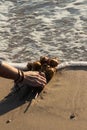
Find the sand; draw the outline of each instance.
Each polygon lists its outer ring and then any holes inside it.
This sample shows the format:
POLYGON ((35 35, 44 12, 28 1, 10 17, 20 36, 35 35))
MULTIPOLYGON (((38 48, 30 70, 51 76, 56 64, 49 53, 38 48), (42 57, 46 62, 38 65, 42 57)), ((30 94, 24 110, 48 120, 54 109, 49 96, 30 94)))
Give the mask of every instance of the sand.
POLYGON ((20 100, 20 98, 18 95, 10 96, 6 98, 5 98, 10 92, 10 90, 13 86, 13 81, 1 78, 0 79, 0 129, 3 130, 7 130, 5 129, 12 130, 87 130, 87 68, 83 68, 81 67, 79 68, 76 67, 72 68, 64 69, 62 70, 57 72, 54 76, 52 80, 47 84, 45 88, 39 96, 35 99, 33 99, 27 111, 25 112, 26 109, 29 104, 30 101, 25 102, 24 100, 20 100))

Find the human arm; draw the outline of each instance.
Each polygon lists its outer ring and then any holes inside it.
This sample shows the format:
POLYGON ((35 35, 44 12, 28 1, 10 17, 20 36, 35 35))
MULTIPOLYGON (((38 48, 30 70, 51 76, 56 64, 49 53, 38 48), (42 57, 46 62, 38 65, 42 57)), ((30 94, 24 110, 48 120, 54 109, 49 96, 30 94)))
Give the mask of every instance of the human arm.
MULTIPOLYGON (((46 82, 46 79, 43 74, 40 73, 36 71, 25 71, 27 72, 23 72, 24 75, 23 79, 22 83, 23 81, 23 84, 27 84, 34 87, 38 87, 43 86, 41 87, 45 86, 46 82)), ((0 62, 0 76, 6 78, 14 80, 14 81, 17 80, 18 76, 18 70, 19 69, 15 68, 7 63, 3 62, 0 62)), ((20 77, 21 79, 23 75, 22 74, 22 73, 20 73, 20 77)))

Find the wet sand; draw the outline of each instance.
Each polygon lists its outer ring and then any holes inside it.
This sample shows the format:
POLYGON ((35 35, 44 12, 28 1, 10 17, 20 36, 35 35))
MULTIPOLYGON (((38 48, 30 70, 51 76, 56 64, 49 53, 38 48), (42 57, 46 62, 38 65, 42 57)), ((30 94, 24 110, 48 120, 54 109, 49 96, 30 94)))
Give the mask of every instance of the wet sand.
POLYGON ((27 111, 25 112, 26 109, 29 104, 29 101, 26 102, 22 100, 21 101, 19 95, 10 96, 6 98, 5 98, 9 93, 13 85, 12 81, 0 78, 0 126, 1 130, 7 130, 5 129, 16 130, 14 129, 19 130, 19 129, 24 130, 51 130, 87 130, 87 69, 85 66, 84 68, 80 67, 75 67, 71 68, 65 69, 59 71, 55 74, 53 78, 47 85, 40 95, 35 99, 33 99, 27 111))

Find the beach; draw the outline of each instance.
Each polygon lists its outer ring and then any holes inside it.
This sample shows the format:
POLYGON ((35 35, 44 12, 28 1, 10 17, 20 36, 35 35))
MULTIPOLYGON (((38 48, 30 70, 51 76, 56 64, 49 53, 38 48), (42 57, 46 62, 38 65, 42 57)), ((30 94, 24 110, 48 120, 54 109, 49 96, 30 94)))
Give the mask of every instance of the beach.
POLYGON ((50 82, 46 85, 44 89, 36 99, 32 98, 32 102, 29 106, 29 101, 20 100, 20 99, 19 95, 7 96, 10 92, 10 91, 13 86, 13 81, 5 79, 0 78, 0 124, 0 128, 3 130, 7 129, 14 130, 20 130, 18 129, 25 130, 45 130, 59 130, 78 130, 76 129, 82 130, 86 130, 87 128, 87 79, 87 67, 69 67, 58 71, 54 76, 50 82), (28 107, 27 111, 25 111, 27 107, 28 107))
MULTIPOLYGON (((4 61, 8 63, 25 63, 37 61, 41 56, 56 57, 62 62, 73 61, 87 61, 87 0, 12 0, 1 0, 0 3, 0 60, 4 61)), ((3 130, 48 130, 87 130, 87 69, 86 64, 84 67, 78 66, 80 67, 67 67, 63 69, 58 70, 56 74, 54 75, 52 79, 45 87, 42 92, 38 95, 34 93, 29 93, 29 96, 27 98, 23 98, 23 94, 27 91, 25 86, 21 93, 11 93, 15 83, 11 80, 5 79, 0 77, 0 129, 3 130)))

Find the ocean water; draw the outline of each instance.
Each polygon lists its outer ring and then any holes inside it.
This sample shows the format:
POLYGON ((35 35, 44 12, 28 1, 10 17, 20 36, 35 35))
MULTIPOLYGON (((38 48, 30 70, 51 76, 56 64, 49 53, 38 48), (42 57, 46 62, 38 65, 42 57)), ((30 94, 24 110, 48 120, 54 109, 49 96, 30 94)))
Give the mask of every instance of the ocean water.
POLYGON ((21 62, 32 61, 38 59, 42 55, 46 56, 57 57, 62 61, 68 61, 72 60, 77 61, 87 61, 87 0, 0 0, 0 59, 13 62, 21 62))

